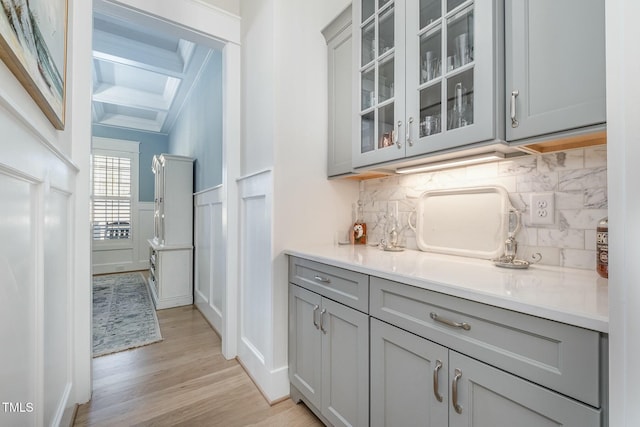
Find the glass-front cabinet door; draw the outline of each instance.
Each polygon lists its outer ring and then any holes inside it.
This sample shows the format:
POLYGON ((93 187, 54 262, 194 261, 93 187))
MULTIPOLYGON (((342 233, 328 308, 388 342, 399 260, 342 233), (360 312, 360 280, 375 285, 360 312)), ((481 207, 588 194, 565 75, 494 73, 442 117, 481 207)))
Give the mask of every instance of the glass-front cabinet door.
POLYGON ((502 30, 502 20, 497 18, 503 9, 493 0, 418 0, 406 2, 406 105, 408 125, 406 151, 408 157, 452 148, 496 138, 496 115, 498 96, 496 83, 501 76, 497 75, 501 68, 496 66, 498 51, 497 37, 502 30))
POLYGON ((355 50, 354 58, 357 75, 354 84, 354 131, 353 166, 355 167, 380 163, 405 157, 405 102, 404 75, 405 59, 404 38, 405 0, 363 0, 354 2, 353 13, 353 34, 355 50))

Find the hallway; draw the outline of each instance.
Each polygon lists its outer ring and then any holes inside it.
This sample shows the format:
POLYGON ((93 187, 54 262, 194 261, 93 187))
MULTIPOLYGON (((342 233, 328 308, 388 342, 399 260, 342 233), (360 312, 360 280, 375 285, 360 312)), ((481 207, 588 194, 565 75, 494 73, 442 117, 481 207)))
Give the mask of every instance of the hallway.
POLYGON ((220 339, 198 311, 191 306, 157 311, 164 341, 144 347, 93 359, 93 392, 91 401, 79 407, 76 418, 75 426, 117 426, 138 425, 171 426, 181 425, 198 426, 318 426, 322 425, 312 413, 302 404, 296 405, 289 399, 270 407, 254 384, 236 360, 225 360, 220 351, 221 345, 220 339))

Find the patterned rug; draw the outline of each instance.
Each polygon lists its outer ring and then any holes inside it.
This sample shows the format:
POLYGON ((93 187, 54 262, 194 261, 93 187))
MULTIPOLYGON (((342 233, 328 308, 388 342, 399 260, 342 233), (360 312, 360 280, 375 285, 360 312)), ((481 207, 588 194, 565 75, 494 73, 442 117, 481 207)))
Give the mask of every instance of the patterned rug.
POLYGON ((144 276, 139 272, 94 276, 93 281, 93 357, 100 356, 150 344, 162 340, 156 313, 144 276))

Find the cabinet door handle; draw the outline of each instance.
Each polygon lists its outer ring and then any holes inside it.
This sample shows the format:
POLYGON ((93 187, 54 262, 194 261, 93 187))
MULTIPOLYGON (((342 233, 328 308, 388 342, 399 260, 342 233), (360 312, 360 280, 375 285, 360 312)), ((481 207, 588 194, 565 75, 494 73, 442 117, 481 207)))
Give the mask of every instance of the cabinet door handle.
POLYGON ((453 327, 462 329, 467 331, 471 329, 471 327, 468 323, 464 322, 455 322, 445 318, 439 316, 437 313, 432 312, 431 311, 430 316, 434 321, 453 327))
POLYGON ((397 123, 397 128, 395 132, 394 133, 394 142, 399 150, 400 149, 402 148, 402 143, 399 139, 398 135, 399 135, 401 131, 402 121, 399 120, 397 123))
POLYGON ((511 116, 511 124, 512 128, 516 128, 520 125, 516 117, 516 98, 519 94, 519 90, 513 90, 511 94, 510 112, 511 116))
POLYGON ((413 146, 414 144, 412 139, 411 138, 411 130, 412 124, 414 120, 413 117, 409 117, 407 126, 407 130, 406 139, 409 146, 413 146))
POLYGON ((331 283, 331 280, 327 278, 317 275, 315 275, 313 279, 321 283, 325 283, 327 284, 331 283))
POLYGON ((455 370, 455 374, 452 385, 452 403, 453 407, 458 414, 462 414, 462 406, 458 404, 458 382, 462 375, 462 371, 460 369, 456 368, 455 370))
POLYGON ((326 309, 323 308, 320 314, 320 328, 323 333, 326 334, 327 332, 324 328, 324 314, 326 313, 326 309))
POLYGON ((314 305, 313 313, 312 315, 313 319, 313 323, 317 330, 318 329, 321 328, 316 320, 316 313, 319 308, 319 306, 318 305, 314 305))
POLYGON ((440 360, 436 360, 435 369, 434 367, 433 376, 433 388, 435 397, 439 403, 443 401, 443 397, 439 392, 438 372, 442 367, 443 366, 441 361, 440 360))

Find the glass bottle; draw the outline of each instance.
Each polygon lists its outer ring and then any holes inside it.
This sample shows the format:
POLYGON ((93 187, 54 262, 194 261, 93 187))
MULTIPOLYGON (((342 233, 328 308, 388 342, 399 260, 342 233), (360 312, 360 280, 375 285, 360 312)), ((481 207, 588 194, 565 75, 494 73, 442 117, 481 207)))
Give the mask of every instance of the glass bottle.
POLYGON ((603 217, 598 223, 596 233, 597 264, 597 272, 601 277, 608 278, 608 217, 603 217))
POLYGON ((353 238, 354 244, 367 244, 367 228, 363 215, 362 201, 358 199, 358 211, 355 222, 353 228, 353 238))

